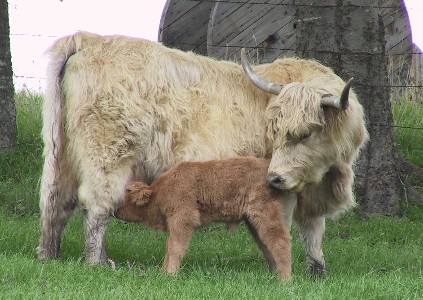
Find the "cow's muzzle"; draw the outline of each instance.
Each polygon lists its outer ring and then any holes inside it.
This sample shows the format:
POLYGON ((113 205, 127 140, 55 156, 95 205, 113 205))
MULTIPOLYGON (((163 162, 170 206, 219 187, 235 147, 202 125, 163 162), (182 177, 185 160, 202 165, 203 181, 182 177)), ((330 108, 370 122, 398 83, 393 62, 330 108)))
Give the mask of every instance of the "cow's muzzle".
POLYGON ((283 178, 282 180, 279 176, 272 174, 268 174, 266 178, 266 181, 272 186, 278 189, 282 189, 283 178))

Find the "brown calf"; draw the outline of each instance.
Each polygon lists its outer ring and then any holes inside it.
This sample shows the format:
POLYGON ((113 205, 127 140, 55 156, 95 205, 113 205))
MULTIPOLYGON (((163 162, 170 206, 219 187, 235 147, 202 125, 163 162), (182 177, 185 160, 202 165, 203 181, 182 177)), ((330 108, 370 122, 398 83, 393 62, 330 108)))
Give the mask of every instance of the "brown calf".
POLYGON ((270 186, 266 181, 266 177, 270 160, 248 157, 223 160, 217 160, 202 162, 183 162, 165 173, 149 186, 142 182, 131 183, 127 189, 126 202, 114 213, 118 219, 134 222, 139 222, 158 230, 167 231, 169 235, 167 242, 165 259, 163 268, 170 274, 177 272, 192 235, 197 228, 217 221, 226 222, 231 226, 244 220, 258 245, 264 254, 271 271, 276 269, 280 279, 288 279, 291 274, 291 240, 288 226, 296 201, 295 196, 283 192, 270 186))

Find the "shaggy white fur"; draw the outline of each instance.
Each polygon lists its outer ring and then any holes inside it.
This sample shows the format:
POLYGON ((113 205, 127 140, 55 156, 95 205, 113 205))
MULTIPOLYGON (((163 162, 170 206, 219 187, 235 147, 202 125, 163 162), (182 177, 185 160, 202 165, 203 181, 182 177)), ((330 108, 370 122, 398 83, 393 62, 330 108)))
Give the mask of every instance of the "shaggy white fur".
POLYGON ((92 263, 105 262, 107 258, 104 248, 104 236, 110 212, 123 201, 125 187, 130 180, 140 179, 151 181, 180 161, 199 161, 240 156, 272 157, 269 173, 281 179, 280 188, 296 191, 305 188, 305 203, 309 204, 308 208, 294 216, 306 240, 309 268, 316 262, 324 267, 324 262, 321 247, 325 215, 332 215, 353 205, 351 166, 367 137, 362 108, 353 92, 350 93, 349 106, 344 112, 331 107, 322 107, 320 101, 323 94, 339 95, 345 83, 328 68, 314 61, 290 58, 254 67, 254 71, 267 80, 285 85, 279 95, 271 95, 260 90, 251 83, 240 65, 167 48, 160 44, 144 40, 119 36, 102 36, 82 32, 59 39, 48 51, 51 57, 48 73, 48 88, 44 105, 43 135, 45 146, 44 154, 45 158, 41 187, 42 234, 39 249, 39 258, 58 258, 62 231, 75 206, 79 204, 84 212, 86 237, 85 252, 87 260, 92 263), (308 199, 314 199, 313 205, 308 199))

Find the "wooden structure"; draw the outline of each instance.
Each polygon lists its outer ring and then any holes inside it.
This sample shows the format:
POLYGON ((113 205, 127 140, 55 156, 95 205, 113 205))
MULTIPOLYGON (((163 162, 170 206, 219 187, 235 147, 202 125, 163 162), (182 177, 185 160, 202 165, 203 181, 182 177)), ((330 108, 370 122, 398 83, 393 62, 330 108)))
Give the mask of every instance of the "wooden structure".
POLYGON ((240 45, 250 50, 250 55, 253 55, 257 61, 264 62, 270 62, 281 56, 293 56, 295 45, 295 31, 293 25, 295 21, 295 7, 292 0, 272 0, 258 5, 257 2, 245 1, 245 3, 218 2, 214 5, 209 20, 207 42, 207 54, 212 57, 238 60, 240 52, 240 45))
POLYGON ((207 55, 207 50, 206 43, 209 19, 212 7, 214 3, 210 1, 204 1, 172 0, 167 0, 162 14, 159 31, 159 36, 158 40, 170 47, 175 47, 186 51, 191 50, 204 55, 207 55))
POLYGON ((401 0, 379 0, 379 6, 385 29, 386 43, 386 51, 389 56, 389 63, 391 84, 397 84, 403 81, 423 82, 422 73, 423 75, 422 62, 422 51, 412 43, 412 34, 408 16, 401 0))
MULTIPOLYGON (((248 0, 206 1, 180 0, 167 0, 162 16, 159 31, 159 40, 168 46, 191 51, 221 59, 238 61, 241 47, 247 48, 251 59, 256 63, 270 62, 279 57, 289 57, 295 55, 295 48, 297 42, 296 27, 298 21, 307 22, 307 20, 297 20, 294 0, 248 0)), ((385 29, 386 39, 386 52, 390 60, 390 77, 393 84, 410 80, 422 83, 422 56, 416 53, 422 52, 411 43, 411 31, 407 15, 401 0, 378 0, 371 3, 376 2, 380 9, 385 29)))

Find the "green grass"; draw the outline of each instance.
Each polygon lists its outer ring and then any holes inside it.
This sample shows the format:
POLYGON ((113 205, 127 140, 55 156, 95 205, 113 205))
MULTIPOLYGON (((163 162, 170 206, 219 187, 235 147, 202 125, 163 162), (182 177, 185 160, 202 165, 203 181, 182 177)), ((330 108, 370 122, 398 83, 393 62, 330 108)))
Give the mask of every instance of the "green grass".
POLYGON ((17 145, 1 153, 0 154, 0 203, 8 207, 9 212, 16 214, 27 214, 35 213, 38 209, 38 197, 39 181, 42 165, 42 147, 41 132, 42 124, 41 109, 43 97, 33 93, 20 93, 15 95, 15 101, 17 113, 17 120, 18 134, 17 145))
POLYGON ((82 256, 83 246, 83 236, 82 221, 79 215, 74 216, 65 231, 62 247, 62 258, 58 261, 43 263, 37 261, 35 255, 38 238, 38 216, 11 216, 2 211, 0 222, 1 241, 0 248, 0 299, 162 299, 358 299, 418 299, 423 297, 423 286, 421 280, 423 273, 422 237, 423 219, 399 219, 384 217, 361 220, 351 214, 336 222, 328 222, 325 244, 325 251, 329 274, 326 279, 314 279, 307 276, 303 248, 295 230, 293 234, 293 279, 287 283, 279 283, 275 276, 267 272, 264 259, 243 225, 233 234, 229 234, 223 225, 216 225, 197 232, 194 236, 180 272, 177 276, 168 276, 159 271, 164 256, 166 235, 135 224, 112 221, 107 234, 107 252, 117 263, 116 270, 106 267, 91 267, 84 264, 82 256), (134 266, 128 267, 127 260, 134 261, 134 266))
POLYGON ((422 167, 423 167, 423 98, 421 103, 406 98, 406 96, 399 101, 392 103, 392 107, 395 127, 395 139, 398 147, 403 155, 413 163, 422 167))
MULTIPOLYGON (((324 247, 329 276, 325 279, 314 279, 307 276, 303 246, 294 229, 293 236, 293 277, 291 282, 280 284, 275 275, 267 273, 264 259, 243 225, 233 234, 227 233, 224 226, 217 225, 201 230, 194 236, 180 272, 177 276, 168 276, 159 271, 164 257, 166 235, 135 225, 112 220, 106 237, 108 254, 117 262, 118 268, 87 266, 83 260, 83 231, 81 218, 77 212, 65 229, 60 261, 41 263, 36 258, 36 248, 40 234, 38 207, 38 190, 42 164, 41 119, 41 97, 33 94, 16 94, 17 118, 19 134, 18 145, 0 154, 0 299, 423 299, 423 287, 421 283, 423 270, 423 208, 408 206, 402 219, 384 217, 361 219, 351 213, 337 222, 328 221, 324 247), (126 261, 131 261, 135 264, 129 267, 126 261)), ((397 145, 401 152, 415 164, 423 165, 423 130, 395 127, 397 145)), ((393 102, 395 124, 404 127, 422 127, 423 104, 407 100, 393 102)))

